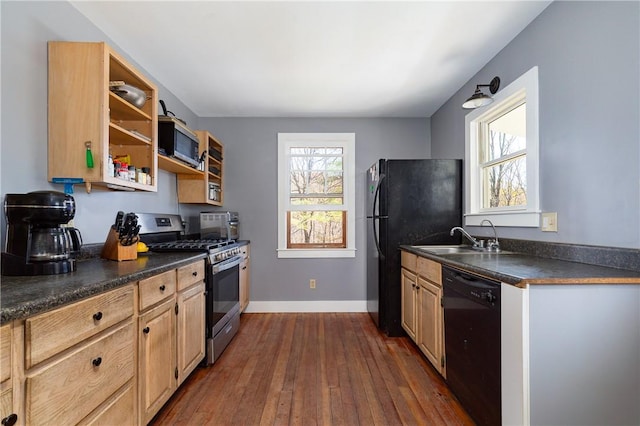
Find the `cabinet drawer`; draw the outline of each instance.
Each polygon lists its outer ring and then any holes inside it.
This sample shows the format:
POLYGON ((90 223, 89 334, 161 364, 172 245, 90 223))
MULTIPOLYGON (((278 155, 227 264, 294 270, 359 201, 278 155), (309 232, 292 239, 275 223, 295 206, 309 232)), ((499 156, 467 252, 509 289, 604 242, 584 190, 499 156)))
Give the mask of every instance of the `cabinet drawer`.
POLYGON ((111 426, 115 425, 122 426, 135 424, 134 407, 135 396, 133 383, 130 383, 118 394, 96 415, 92 415, 90 419, 86 419, 80 423, 81 425, 100 426, 98 425, 111 426))
POLYGON ((28 369, 57 353, 74 345, 133 315, 133 286, 129 285, 58 309, 29 318, 25 322, 25 348, 26 368, 28 369))
POLYGON ((416 266, 417 258, 418 256, 409 252, 403 251, 401 251, 401 265, 406 269, 413 272, 416 272, 416 266))
POLYGON ((134 327, 132 321, 77 350, 56 362, 26 378, 26 424, 55 424, 60 425, 75 424, 86 416, 126 383, 131 380, 134 374, 134 327))
POLYGON ((10 323, 0 327, 0 384, 11 377, 11 327, 10 323))
POLYGON ((139 307, 140 311, 145 310, 145 309, 174 295, 176 291, 176 270, 172 270, 161 274, 139 281, 139 307))
POLYGON ((417 262, 417 274, 441 286, 442 284, 442 271, 441 264, 432 260, 422 257, 418 257, 417 262))
POLYGON ((13 389, 9 388, 0 393, 0 419, 4 419, 11 415, 16 413, 13 409, 13 401, 12 397, 13 389))
POLYGON ((200 281, 203 281, 205 277, 204 261, 200 261, 189 265, 182 267, 177 270, 178 291, 182 290, 200 281))

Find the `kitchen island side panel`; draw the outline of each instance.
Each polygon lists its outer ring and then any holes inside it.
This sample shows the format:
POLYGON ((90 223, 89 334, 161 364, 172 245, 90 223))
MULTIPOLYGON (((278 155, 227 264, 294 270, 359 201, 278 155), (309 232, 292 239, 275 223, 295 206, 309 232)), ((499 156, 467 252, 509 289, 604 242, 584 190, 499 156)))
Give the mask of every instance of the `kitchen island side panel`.
POLYGON ((640 286, 636 285, 555 285, 551 286, 531 286, 529 295, 530 323, 530 383, 531 425, 640 425, 640 286))

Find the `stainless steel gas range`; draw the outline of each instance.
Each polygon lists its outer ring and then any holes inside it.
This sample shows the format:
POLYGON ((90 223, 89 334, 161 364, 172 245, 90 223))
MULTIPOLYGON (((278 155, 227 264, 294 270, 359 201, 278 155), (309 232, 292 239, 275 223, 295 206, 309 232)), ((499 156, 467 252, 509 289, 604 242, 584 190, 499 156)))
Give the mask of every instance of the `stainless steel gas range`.
POLYGON ((205 270, 206 302, 206 365, 213 364, 227 346, 238 331, 240 322, 239 285, 239 274, 240 264, 243 259, 239 244, 234 240, 202 239, 184 239, 184 226, 180 215, 148 213, 137 213, 141 240, 146 243, 151 251, 160 252, 173 252, 186 251, 207 253, 205 270))

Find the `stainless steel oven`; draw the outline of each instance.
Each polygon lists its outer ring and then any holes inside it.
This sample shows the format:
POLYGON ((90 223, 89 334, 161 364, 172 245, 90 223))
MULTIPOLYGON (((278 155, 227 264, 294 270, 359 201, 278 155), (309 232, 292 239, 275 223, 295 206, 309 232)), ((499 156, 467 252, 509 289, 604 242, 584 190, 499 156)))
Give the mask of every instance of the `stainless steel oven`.
POLYGON ((227 346, 239 329, 240 319, 239 288, 239 268, 244 257, 237 252, 230 257, 210 267, 210 276, 206 282, 207 302, 208 306, 207 313, 207 338, 206 342, 207 350, 206 360, 207 364, 213 364, 227 346))
POLYGON ((207 365, 214 363, 230 342, 239 329, 240 317, 239 288, 239 271, 243 256, 239 246, 234 240, 224 239, 204 239, 190 240, 183 237, 184 229, 180 215, 138 213, 138 222, 141 226, 140 235, 143 242, 147 243, 151 251, 165 252, 188 251, 198 251, 207 253, 205 281, 206 295, 206 335, 202 337, 206 340, 206 355, 204 361, 207 365))

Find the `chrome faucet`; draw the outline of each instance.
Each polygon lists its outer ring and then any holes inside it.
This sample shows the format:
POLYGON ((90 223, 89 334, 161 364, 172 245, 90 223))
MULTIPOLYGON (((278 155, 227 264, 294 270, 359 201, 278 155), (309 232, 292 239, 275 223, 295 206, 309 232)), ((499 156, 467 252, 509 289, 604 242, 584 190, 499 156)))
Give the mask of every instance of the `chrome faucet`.
POLYGON ((481 226, 486 222, 490 224, 493 229, 494 233, 494 239, 487 242, 487 247, 490 251, 491 250, 499 251, 500 249, 499 240, 498 242, 497 232, 495 227, 491 221, 487 219, 485 219, 481 221, 480 226, 481 226))
POLYGON ((474 248, 480 248, 482 247, 481 243, 477 240, 461 227, 453 227, 450 232, 450 235, 453 236, 456 230, 460 231, 462 235, 468 239, 472 242, 474 248))

